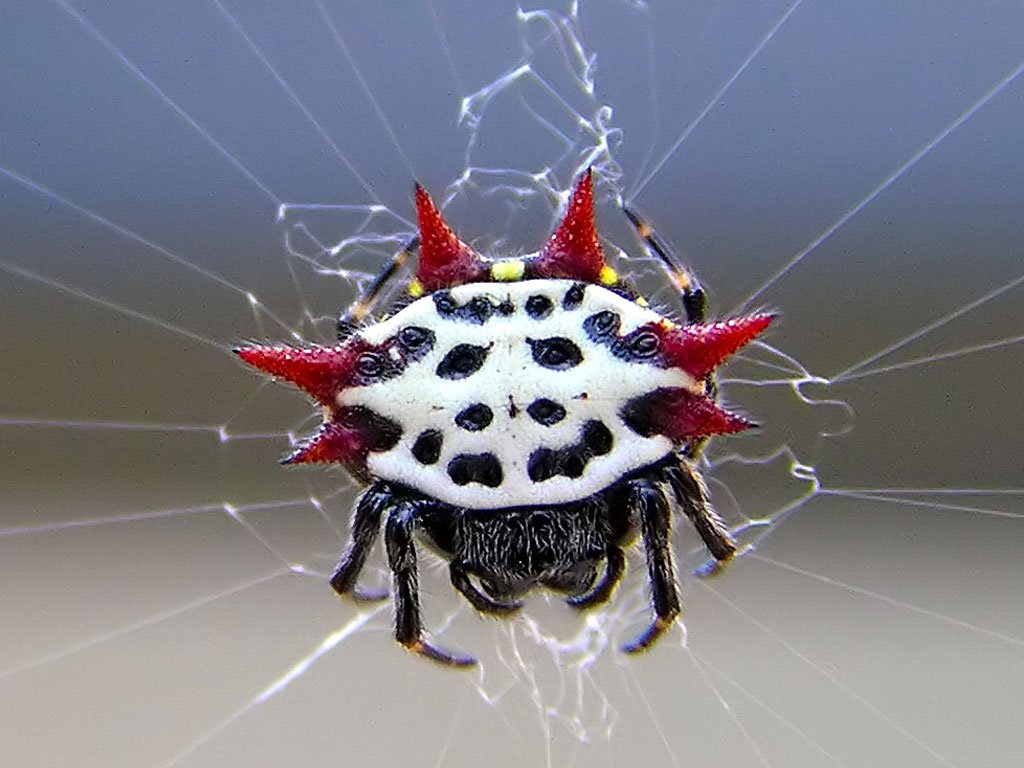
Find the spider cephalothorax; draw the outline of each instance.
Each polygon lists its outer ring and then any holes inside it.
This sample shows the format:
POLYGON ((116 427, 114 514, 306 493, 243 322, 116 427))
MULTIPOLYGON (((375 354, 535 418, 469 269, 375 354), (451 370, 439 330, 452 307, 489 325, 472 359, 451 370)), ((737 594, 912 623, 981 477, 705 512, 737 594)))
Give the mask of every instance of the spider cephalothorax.
POLYGON ((710 436, 740 431, 752 425, 714 403, 713 369, 768 326, 769 314, 705 324, 703 294, 691 275, 677 265, 639 219, 629 214, 651 249, 671 266, 687 311, 687 324, 678 324, 652 310, 605 261, 594 224, 592 180, 589 171, 578 179, 562 222, 540 252, 522 259, 487 260, 456 237, 423 189, 417 186, 419 262, 407 305, 379 323, 362 323, 382 283, 413 249, 398 254, 342 321, 342 340, 331 346, 250 345, 236 350, 244 361, 306 390, 324 410, 321 430, 286 459, 286 463, 337 462, 370 485, 356 504, 351 543, 331 582, 340 594, 361 597, 355 582, 383 518, 397 610, 396 637, 404 646, 449 664, 471 663, 424 641, 419 613, 414 532, 425 534, 450 560, 451 583, 480 611, 503 614, 520 606, 515 600, 537 584, 569 594, 569 603, 582 608, 607 601, 624 571, 623 547, 642 534, 646 548, 656 621, 627 650, 643 650, 669 626, 680 610, 668 537, 672 503, 693 521, 713 556, 723 564, 737 552, 731 535, 711 509, 692 460, 698 446, 710 436))

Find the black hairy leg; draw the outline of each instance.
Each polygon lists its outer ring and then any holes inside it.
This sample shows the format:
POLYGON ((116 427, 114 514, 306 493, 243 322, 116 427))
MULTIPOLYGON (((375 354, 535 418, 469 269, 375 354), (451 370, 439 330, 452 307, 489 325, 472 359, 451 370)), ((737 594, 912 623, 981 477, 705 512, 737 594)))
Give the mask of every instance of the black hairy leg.
POLYGON ((665 476, 671 486, 677 504, 691 521, 713 558, 709 566, 700 570, 700 575, 707 576, 718 574, 736 555, 738 551, 736 542, 725 523, 709 504, 704 486, 699 477, 684 459, 680 458, 679 462, 665 467, 665 476))
POLYGON ((707 301, 705 292, 694 274, 672 251, 661 239, 649 224, 638 213, 627 207, 622 207, 624 212, 648 251, 661 261, 669 277, 679 293, 689 323, 703 322, 706 318, 707 310, 707 301))
POLYGON ((600 580, 585 592, 568 598, 566 602, 574 608, 587 609, 601 605, 609 601, 625 573, 626 565, 625 555, 620 547, 614 544, 610 544, 606 556, 606 569, 600 580))
POLYGON ((629 507, 635 511, 639 518, 648 569, 654 618, 647 630, 623 647, 624 652, 635 653, 647 649, 670 627, 681 612, 681 605, 675 578, 675 572, 670 545, 671 508, 661 484, 647 477, 641 476, 626 481, 629 507))
POLYGON ((499 601, 479 591, 472 582, 466 569, 465 564, 458 560, 452 560, 449 565, 449 571, 451 583, 471 604, 477 610, 483 613, 495 615, 507 615, 521 608, 524 604, 519 601, 507 602, 499 601))
POLYGON ((413 238, 399 251, 394 253, 372 280, 366 290, 358 296, 339 318, 337 324, 337 334, 339 339, 343 340, 349 336, 360 326, 373 310, 376 301, 390 281, 418 250, 419 246, 419 236, 413 238))
POLYGON ((712 573, 737 555, 737 545, 724 523, 711 508, 702 481, 684 455, 673 454, 584 501, 553 508, 478 511, 454 507, 392 483, 376 481, 359 497, 353 518, 351 540, 330 582, 340 595, 358 600, 381 599, 385 594, 360 590, 356 582, 383 521, 388 562, 393 578, 396 640, 409 650, 449 666, 469 666, 475 659, 434 646, 425 640, 419 605, 417 557, 414 538, 418 530, 428 536, 449 562, 450 582, 478 612, 498 616, 508 615, 523 606, 512 598, 538 586, 569 593, 568 604, 581 610, 602 605, 612 597, 626 570, 624 547, 633 545, 638 528, 645 550, 654 619, 647 630, 623 648, 629 653, 647 649, 671 626, 681 611, 670 537, 673 510, 676 506, 693 524, 713 558, 712 573), (596 574, 603 558, 603 570, 596 574))
POLYGON ((330 581, 331 585, 339 595, 358 601, 377 601, 385 599, 388 595, 387 590, 363 590, 358 586, 357 581, 367 556, 377 537, 384 511, 392 497, 390 490, 384 483, 375 483, 362 494, 357 502, 352 524, 349 546, 340 561, 330 581))
MULTIPOLYGON (((703 323, 707 318, 708 304, 707 295, 696 276, 658 235, 650 224, 637 212, 625 206, 621 209, 632 225, 648 252, 660 260, 679 295, 686 317, 687 324, 703 323)), ((688 458, 695 459, 699 457, 708 441, 707 437, 690 442, 683 451, 688 458)), ((705 381, 705 392, 712 400, 717 398, 717 384, 714 374, 710 374, 705 381)))
POLYGON ((468 666, 476 663, 475 659, 450 652, 432 645, 422 638, 423 630, 420 614, 416 552, 413 538, 417 508, 425 502, 400 497, 389 507, 385 527, 385 540, 389 565, 393 578, 395 610, 395 638, 401 645, 414 652, 449 666, 468 666))

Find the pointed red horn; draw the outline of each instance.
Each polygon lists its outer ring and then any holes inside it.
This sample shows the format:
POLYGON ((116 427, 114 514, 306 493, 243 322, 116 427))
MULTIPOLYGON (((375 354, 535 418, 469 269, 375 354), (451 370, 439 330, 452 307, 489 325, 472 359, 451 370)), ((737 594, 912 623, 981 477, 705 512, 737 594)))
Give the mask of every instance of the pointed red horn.
POLYGON ((476 252, 460 240, 444 220, 431 198, 422 186, 416 184, 416 206, 420 241, 417 279, 425 292, 431 292, 443 288, 483 279, 487 273, 487 265, 476 252))
POLYGON ((247 363, 264 372, 291 382, 307 392, 323 405, 333 405, 336 392, 345 386, 351 376, 355 361, 362 347, 362 342, 355 344, 341 345, 330 347, 317 346, 307 347, 297 347, 286 345, 257 345, 235 348, 235 353, 247 363))
POLYGON ((563 219, 537 257, 529 266, 530 275, 534 277, 574 279, 590 282, 600 282, 602 271, 606 265, 595 224, 592 173, 589 168, 578 178, 572 193, 563 219))
POLYGON ((682 388, 663 388, 635 399, 627 404, 622 413, 628 425, 640 434, 646 437, 656 434, 664 435, 677 444, 711 436, 736 433, 758 425, 738 415, 726 411, 705 395, 692 392, 682 388))
POLYGON ((671 366, 681 368, 697 379, 704 379, 728 357, 764 331, 775 317, 769 314, 759 314, 751 316, 712 323, 701 323, 675 327, 665 333, 662 339, 665 358, 671 366))
POLYGON ((360 461, 367 450, 364 437, 360 431, 335 422, 326 422, 321 427, 318 433, 281 462, 287 464, 324 463, 333 462, 351 464, 360 461))

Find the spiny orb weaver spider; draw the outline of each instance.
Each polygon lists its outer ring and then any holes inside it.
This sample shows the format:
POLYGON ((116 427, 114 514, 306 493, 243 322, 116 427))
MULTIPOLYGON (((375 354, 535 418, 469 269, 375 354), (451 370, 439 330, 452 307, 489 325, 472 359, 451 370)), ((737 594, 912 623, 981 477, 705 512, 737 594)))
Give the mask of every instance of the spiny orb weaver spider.
POLYGON ((393 577, 396 640, 406 648, 447 665, 471 665, 475 659, 439 648, 424 639, 419 604, 415 533, 448 560, 451 584, 480 612, 502 616, 522 607, 518 599, 537 585, 562 593, 576 609, 608 602, 626 570, 623 548, 643 537, 655 620, 623 650, 639 652, 654 643, 681 612, 669 536, 673 505, 691 520, 718 566, 738 552, 734 538, 711 507, 695 463, 704 442, 711 436, 738 432, 754 425, 716 405, 713 369, 768 326, 773 317, 764 313, 708 324, 704 291, 635 213, 625 211, 647 247, 668 267, 685 308, 686 324, 678 324, 649 308, 647 302, 606 263, 594 221, 592 176, 588 169, 576 182, 563 219, 541 251, 523 258, 493 259, 479 255, 454 234, 423 187, 415 187, 419 235, 393 258, 339 322, 339 342, 330 346, 251 345, 235 350, 246 363, 304 389, 324 410, 321 430, 285 459, 284 463, 336 462, 368 486, 355 504, 350 543, 330 582, 338 594, 355 599, 384 599, 357 587, 357 579, 383 520, 388 561, 393 577), (418 248, 418 266, 405 298, 378 322, 365 322, 381 289, 418 248))

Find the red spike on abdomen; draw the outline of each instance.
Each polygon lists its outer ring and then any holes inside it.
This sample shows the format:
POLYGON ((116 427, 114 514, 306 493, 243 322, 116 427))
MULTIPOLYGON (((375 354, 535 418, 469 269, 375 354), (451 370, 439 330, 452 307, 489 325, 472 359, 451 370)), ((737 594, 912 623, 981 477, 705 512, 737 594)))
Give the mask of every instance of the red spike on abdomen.
POLYGON ((528 266, 529 277, 571 279, 595 283, 599 281, 605 262, 595 224, 592 174, 589 168, 578 179, 571 195, 564 218, 539 254, 528 266))
POLYGON ((345 386, 351 376, 355 360, 365 345, 357 342, 345 345, 300 347, 285 345, 256 345, 238 348, 234 350, 242 360, 264 372, 289 381, 307 392, 323 405, 332 405, 337 391, 345 386))
POLYGON ((448 225, 425 189, 416 184, 416 206, 420 240, 417 277, 424 291, 429 292, 444 288, 484 279, 487 273, 487 265, 479 255, 459 239, 448 225))
POLYGON ((702 323, 676 327, 660 332, 664 359, 670 366, 681 368, 698 380, 705 378, 728 357, 765 330, 775 317, 769 314, 760 314, 712 323, 702 323))
POLYGON ((663 388, 629 402, 622 412, 623 418, 632 429, 645 437, 660 434, 679 444, 711 436, 734 433, 758 426, 742 417, 726 411, 708 397, 682 388, 663 388))
POLYGON ((331 463, 356 464, 362 461, 367 450, 365 438, 361 431, 335 422, 326 422, 321 427, 318 433, 306 442, 284 460, 284 464, 319 463, 331 463))

